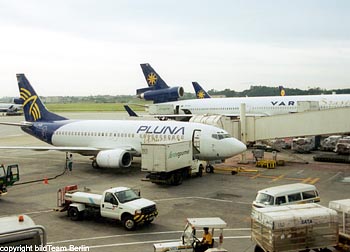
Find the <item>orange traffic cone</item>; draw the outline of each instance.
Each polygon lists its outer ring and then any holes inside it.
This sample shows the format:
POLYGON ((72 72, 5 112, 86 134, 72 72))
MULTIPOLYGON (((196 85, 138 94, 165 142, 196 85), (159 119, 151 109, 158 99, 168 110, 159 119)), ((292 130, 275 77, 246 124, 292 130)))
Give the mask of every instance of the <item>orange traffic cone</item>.
POLYGON ((45 177, 43 182, 44 184, 48 184, 48 179, 49 178, 45 177))

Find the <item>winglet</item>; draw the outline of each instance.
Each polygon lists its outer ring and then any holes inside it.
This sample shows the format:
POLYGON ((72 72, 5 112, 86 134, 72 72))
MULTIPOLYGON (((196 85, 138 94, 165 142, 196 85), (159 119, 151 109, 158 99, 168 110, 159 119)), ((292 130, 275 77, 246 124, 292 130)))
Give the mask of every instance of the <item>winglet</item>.
POLYGON ((130 106, 125 104, 124 107, 127 112, 129 115, 129 116, 134 117, 138 117, 138 116, 130 107, 130 106))

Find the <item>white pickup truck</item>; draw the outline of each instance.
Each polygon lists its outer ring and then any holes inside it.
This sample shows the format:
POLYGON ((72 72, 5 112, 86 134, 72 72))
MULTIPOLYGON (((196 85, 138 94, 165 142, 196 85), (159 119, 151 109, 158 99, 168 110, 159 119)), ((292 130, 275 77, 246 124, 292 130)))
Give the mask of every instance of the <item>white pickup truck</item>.
POLYGON ((106 190, 101 194, 87 191, 79 191, 77 185, 71 185, 58 190, 58 207, 60 207, 59 212, 67 211, 69 217, 73 220, 80 220, 87 216, 91 216, 95 217, 100 216, 121 221, 124 227, 128 230, 135 230, 136 225, 144 223, 151 223, 158 214, 155 202, 140 197, 138 193, 131 189, 126 187, 117 187, 106 190))

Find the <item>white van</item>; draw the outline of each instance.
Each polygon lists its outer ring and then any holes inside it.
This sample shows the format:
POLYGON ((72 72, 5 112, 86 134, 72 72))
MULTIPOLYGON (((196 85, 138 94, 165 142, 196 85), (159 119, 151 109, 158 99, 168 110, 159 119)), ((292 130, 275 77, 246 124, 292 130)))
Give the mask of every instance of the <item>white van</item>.
POLYGON ((255 201, 253 201, 253 206, 259 208, 274 206, 286 205, 291 204, 297 204, 319 202, 320 198, 318 191, 314 185, 299 183, 290 184, 268 188, 258 191, 255 201))

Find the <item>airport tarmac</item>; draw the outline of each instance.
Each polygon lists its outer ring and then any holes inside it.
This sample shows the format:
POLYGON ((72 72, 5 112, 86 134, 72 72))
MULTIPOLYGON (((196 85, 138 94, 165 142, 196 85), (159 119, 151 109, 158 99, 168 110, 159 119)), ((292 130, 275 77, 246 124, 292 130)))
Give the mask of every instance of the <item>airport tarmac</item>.
MULTIPOLYGON (((298 155, 299 159, 287 152, 278 154, 278 158, 286 160, 286 165, 272 169, 258 168, 258 173, 252 172, 233 175, 223 171, 184 181, 181 186, 160 186, 141 180, 147 175, 140 171, 140 159, 135 159, 131 168, 125 169, 92 169, 90 158, 74 154, 74 165, 72 174, 64 174, 54 179, 49 179, 47 184, 43 183, 45 178, 52 178, 64 172, 65 160, 65 153, 51 151, 43 152, 36 152, 28 150, 2 150, 0 156, 0 162, 6 165, 13 164, 19 164, 20 170, 20 183, 35 180, 40 181, 28 184, 20 184, 8 188, 8 194, 0 198, 1 216, 27 213, 36 223, 44 226, 48 234, 48 244, 55 246, 86 246, 91 251, 126 251, 130 252, 143 251, 153 251, 153 243, 179 240, 187 217, 220 217, 227 222, 228 226, 224 231, 224 246, 228 251, 253 252, 255 244, 250 240, 250 218, 251 204, 255 197, 257 191, 263 188, 285 184, 299 182, 314 183, 317 187, 321 196, 321 205, 327 206, 330 200, 349 198, 350 185, 345 178, 350 177, 350 164, 315 163, 312 159, 312 154, 298 155), (143 197, 156 201, 159 215, 152 224, 138 227, 134 232, 127 232, 118 222, 103 219, 95 220, 72 221, 67 217, 66 213, 54 212, 57 203, 56 194, 58 189, 70 184, 77 184, 80 188, 87 187, 97 191, 102 191, 108 188, 118 186, 126 186, 140 189, 143 197), (307 165, 303 160, 310 162, 307 165)), ((0 146, 44 146, 45 144, 26 134, 16 127, 0 125, 0 146)), ((70 118, 86 118, 115 119, 126 116, 122 113, 59 113, 70 118)), ((256 169, 253 164, 243 165, 236 164, 240 157, 233 157, 224 167, 235 166, 256 169)), ((0 121, 15 122, 23 121, 23 117, 0 117, 0 121)), ((248 159, 253 157, 248 149, 248 159)))

